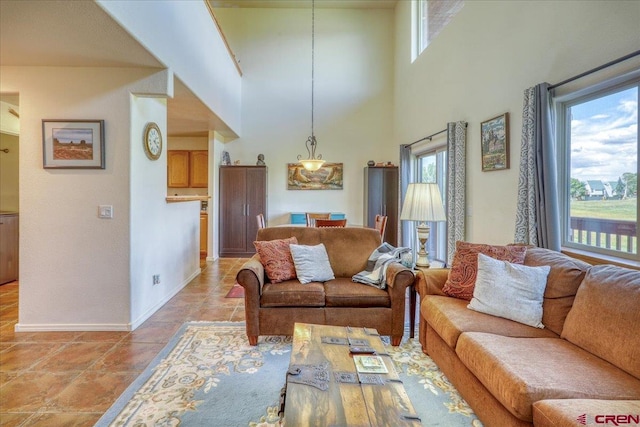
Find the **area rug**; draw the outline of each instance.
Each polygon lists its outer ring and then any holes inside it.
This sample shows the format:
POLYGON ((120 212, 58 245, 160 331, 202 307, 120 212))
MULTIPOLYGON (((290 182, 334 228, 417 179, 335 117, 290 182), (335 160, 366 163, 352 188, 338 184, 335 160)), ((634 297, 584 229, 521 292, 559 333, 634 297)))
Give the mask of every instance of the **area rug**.
MULTIPOLYGON (((258 346, 249 346, 243 322, 190 322, 184 324, 167 345, 99 420, 96 426, 242 426, 259 427, 280 426, 278 413, 280 392, 283 387, 291 353, 291 336, 260 337, 258 346)), ((401 346, 393 347, 386 343, 387 350, 392 357, 407 392, 424 426, 441 426, 448 427, 467 426, 478 427, 482 425, 468 406, 430 358, 422 353, 417 339, 404 340, 401 346)))
POLYGON ((225 298, 244 298, 244 287, 238 284, 235 284, 229 291, 226 295, 225 298))

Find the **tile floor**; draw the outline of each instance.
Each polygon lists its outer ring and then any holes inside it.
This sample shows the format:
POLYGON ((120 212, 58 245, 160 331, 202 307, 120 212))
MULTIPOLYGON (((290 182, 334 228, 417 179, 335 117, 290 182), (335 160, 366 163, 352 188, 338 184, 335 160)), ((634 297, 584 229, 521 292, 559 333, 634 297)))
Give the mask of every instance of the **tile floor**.
POLYGON ((242 298, 224 298, 235 282, 235 274, 245 259, 224 258, 212 263, 204 264, 202 273, 191 282, 140 327, 131 332, 14 332, 18 314, 18 282, 0 285, 0 426, 63 426, 67 427, 92 426, 164 346, 182 324, 187 321, 244 321, 244 306, 242 298))

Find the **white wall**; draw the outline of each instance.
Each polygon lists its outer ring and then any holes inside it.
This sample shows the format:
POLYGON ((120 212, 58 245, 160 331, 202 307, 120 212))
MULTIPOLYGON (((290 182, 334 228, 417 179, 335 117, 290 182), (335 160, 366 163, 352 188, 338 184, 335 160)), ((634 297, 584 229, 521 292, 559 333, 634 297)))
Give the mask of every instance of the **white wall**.
POLYGON ((98 4, 128 31, 160 61, 167 65, 193 93, 233 131, 238 134, 241 128, 240 99, 242 80, 228 52, 223 39, 211 17, 204 1, 113 1, 97 0, 98 4))
POLYGON ((165 71, 115 68, 1 67, 0 92, 20 93, 21 130, 19 172, 20 212, 20 299, 18 330, 125 330, 148 315, 198 271, 198 203, 175 207, 166 204, 166 156, 155 163, 144 157, 142 143, 143 122, 150 118, 160 123, 166 134, 166 102, 157 98, 139 113, 131 111, 131 93, 167 93, 172 75, 165 71), (104 119, 106 168, 85 170, 42 169, 42 119, 104 119), (98 219, 98 205, 113 205, 114 219, 98 219), (165 281, 150 291, 151 274, 161 274, 165 281), (183 228, 187 233, 176 235, 183 228))
POLYGON ((304 144, 311 131, 311 9, 269 9, 239 8, 235 9, 216 9, 216 13, 231 47, 239 59, 243 71, 242 102, 242 133, 240 138, 224 146, 233 161, 240 160, 241 164, 255 164, 258 154, 264 154, 268 170, 268 221, 270 225, 289 222, 289 212, 320 211, 345 212, 351 224, 363 224, 363 170, 368 160, 398 162, 398 148, 392 138, 393 102, 393 10, 316 9, 315 28, 315 134, 318 140, 318 151, 326 161, 344 163, 344 189, 327 191, 286 190, 286 164, 296 162, 297 155, 308 156, 304 144))
MULTIPOLYGON (((553 84, 637 50, 640 45, 640 1, 562 1, 550 2, 528 1, 475 1, 466 1, 462 10, 412 65, 410 61, 410 1, 399 1, 396 9, 395 110, 395 143, 408 143, 445 128, 448 121, 467 120, 467 228, 466 239, 470 241, 502 244, 513 241, 517 195, 523 92, 527 88, 545 81, 553 84), (480 123, 505 112, 510 114, 510 170, 482 173, 480 157, 480 123)), ((640 67, 640 60, 636 59, 615 68, 621 70, 640 67)), ((434 138, 433 145, 443 142, 439 138, 434 138)))
POLYGON ((133 328, 138 326, 173 296, 200 272, 199 261, 199 234, 200 202, 167 203, 165 199, 167 175, 166 132, 167 127, 166 110, 166 98, 135 96, 131 95, 131 182, 131 257, 130 261, 131 279, 131 321, 133 328), (157 123, 164 137, 165 146, 159 159, 153 162, 147 157, 142 147, 142 137, 146 123, 151 121, 157 123), (153 275, 160 275, 160 284, 153 285, 153 275))

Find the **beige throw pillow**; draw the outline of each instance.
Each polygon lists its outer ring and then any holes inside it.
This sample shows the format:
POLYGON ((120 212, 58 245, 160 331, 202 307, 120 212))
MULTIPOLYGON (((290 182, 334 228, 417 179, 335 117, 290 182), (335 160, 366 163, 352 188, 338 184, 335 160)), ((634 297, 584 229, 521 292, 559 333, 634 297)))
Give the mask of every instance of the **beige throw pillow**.
POLYGON ((476 311, 508 319, 538 328, 545 328, 542 323, 543 307, 543 298, 548 276, 550 270, 549 266, 530 267, 498 260, 482 254, 478 254, 478 268, 476 282, 473 297, 467 307, 476 311))

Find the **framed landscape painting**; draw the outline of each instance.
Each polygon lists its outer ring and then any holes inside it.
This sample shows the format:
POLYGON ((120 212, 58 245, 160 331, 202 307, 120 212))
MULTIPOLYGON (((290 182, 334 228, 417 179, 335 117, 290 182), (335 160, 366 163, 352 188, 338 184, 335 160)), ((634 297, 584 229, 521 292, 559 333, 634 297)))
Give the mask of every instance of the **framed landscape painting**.
POLYGON ((481 123, 481 151, 482 171, 492 171, 509 169, 509 142, 508 137, 509 133, 508 122, 508 112, 481 123))
POLYGON ((307 171, 298 163, 289 163, 287 166, 287 190, 343 190, 343 163, 325 163, 321 168, 316 171, 307 171))
POLYGON ((42 120, 43 140, 43 168, 88 169, 105 169, 104 134, 104 120, 42 120))

